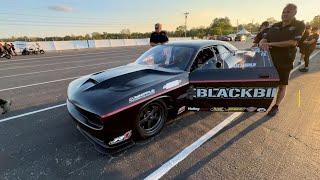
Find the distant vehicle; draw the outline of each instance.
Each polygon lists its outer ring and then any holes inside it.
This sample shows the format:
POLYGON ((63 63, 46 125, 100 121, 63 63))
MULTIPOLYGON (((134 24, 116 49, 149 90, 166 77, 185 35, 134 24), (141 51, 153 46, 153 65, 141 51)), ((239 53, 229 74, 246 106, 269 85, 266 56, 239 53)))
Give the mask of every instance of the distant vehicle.
POLYGON ((219 36, 221 35, 217 36, 216 40, 225 41, 232 41, 229 37, 225 36, 219 36))
POLYGON ((235 37, 235 41, 246 41, 247 39, 248 38, 244 35, 238 35, 235 37))
POLYGON ((235 34, 230 34, 226 37, 228 37, 232 40, 229 41, 234 41, 236 36, 238 35, 235 34))
POLYGON ((41 46, 37 47, 33 45, 34 46, 26 47, 22 50, 22 55, 26 55, 35 54, 35 55, 41 53, 39 54, 43 54, 46 52, 41 48, 39 47, 41 46))

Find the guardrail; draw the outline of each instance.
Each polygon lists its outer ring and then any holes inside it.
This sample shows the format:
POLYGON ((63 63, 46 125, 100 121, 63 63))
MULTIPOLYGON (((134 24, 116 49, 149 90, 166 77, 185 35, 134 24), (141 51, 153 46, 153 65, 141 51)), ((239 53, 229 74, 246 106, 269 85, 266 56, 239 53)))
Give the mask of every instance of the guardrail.
MULTIPOLYGON (((65 41, 47 41, 29 42, 25 42, 21 41, 17 42, 13 42, 17 50, 22 49, 26 47, 31 47, 36 45, 36 43, 39 43, 40 47, 44 49, 46 51, 62 50, 79 49, 91 48, 112 47, 134 46, 139 46, 148 45, 150 40, 149 38, 146 38, 142 39, 115 39, 93 40, 87 40, 65 41)), ((180 37, 176 38, 169 38, 169 41, 178 41, 191 40, 191 37, 180 37)))

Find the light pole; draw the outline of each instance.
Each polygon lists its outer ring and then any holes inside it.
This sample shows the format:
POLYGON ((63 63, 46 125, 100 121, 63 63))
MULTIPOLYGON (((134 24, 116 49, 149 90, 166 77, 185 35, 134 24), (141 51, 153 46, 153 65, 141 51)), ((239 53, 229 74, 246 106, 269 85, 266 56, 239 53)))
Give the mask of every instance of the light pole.
POLYGON ((184 13, 185 17, 185 36, 186 38, 187 25, 187 19, 189 12, 186 12, 184 13))

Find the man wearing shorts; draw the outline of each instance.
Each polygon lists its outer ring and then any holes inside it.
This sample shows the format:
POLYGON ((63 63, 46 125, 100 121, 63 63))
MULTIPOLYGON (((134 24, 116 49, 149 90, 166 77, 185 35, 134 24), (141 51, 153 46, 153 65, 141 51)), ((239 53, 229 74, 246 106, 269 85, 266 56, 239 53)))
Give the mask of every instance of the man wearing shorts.
POLYGON ((295 16, 297 12, 297 6, 293 4, 287 4, 283 10, 281 18, 282 18, 282 21, 273 25, 269 30, 265 37, 260 42, 258 46, 264 50, 270 50, 271 55, 274 65, 278 72, 280 79, 279 87, 275 104, 267 114, 271 116, 275 116, 278 113, 280 104, 285 97, 289 78, 290 72, 293 68, 293 62, 295 58, 296 54, 296 44, 300 39, 305 28, 305 24, 301 21, 296 20, 295 16))

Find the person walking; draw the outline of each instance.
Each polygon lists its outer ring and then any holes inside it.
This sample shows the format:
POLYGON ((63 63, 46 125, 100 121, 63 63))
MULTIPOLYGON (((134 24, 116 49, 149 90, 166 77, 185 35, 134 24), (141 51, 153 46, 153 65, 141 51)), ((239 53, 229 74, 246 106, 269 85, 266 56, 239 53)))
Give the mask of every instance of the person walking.
POLYGON ((316 45, 316 44, 319 38, 318 29, 317 27, 313 27, 310 35, 307 40, 304 41, 305 47, 305 54, 304 59, 305 63, 305 67, 301 69, 298 70, 301 72, 308 72, 310 57, 310 56, 315 49, 316 45))

